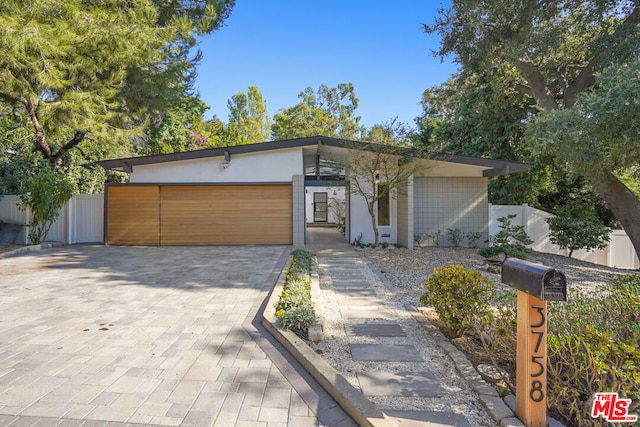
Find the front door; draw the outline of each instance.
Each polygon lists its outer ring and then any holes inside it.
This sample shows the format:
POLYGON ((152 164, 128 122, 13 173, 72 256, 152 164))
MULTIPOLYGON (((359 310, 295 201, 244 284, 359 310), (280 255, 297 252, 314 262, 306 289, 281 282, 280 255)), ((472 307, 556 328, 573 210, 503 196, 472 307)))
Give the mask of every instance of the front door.
POLYGON ((315 192, 314 195, 314 222, 327 222, 327 194, 329 193, 323 192, 315 192))

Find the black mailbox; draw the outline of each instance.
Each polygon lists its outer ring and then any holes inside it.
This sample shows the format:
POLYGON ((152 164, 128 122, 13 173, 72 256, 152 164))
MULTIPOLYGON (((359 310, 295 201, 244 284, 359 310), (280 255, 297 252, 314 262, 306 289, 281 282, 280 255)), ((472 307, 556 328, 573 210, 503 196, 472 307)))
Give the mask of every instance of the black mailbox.
POLYGON ((567 301, 566 280, 565 274, 560 271, 541 265, 513 258, 508 258, 503 262, 502 269, 502 282, 514 288, 545 301, 567 301))

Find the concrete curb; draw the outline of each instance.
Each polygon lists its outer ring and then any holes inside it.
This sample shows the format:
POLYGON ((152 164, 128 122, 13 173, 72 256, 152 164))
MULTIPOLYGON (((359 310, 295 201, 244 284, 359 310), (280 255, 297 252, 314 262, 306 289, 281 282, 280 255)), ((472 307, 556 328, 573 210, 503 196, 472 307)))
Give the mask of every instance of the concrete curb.
POLYGON ((269 333, 281 343, 291 354, 341 406, 345 412, 351 416, 360 426, 375 427, 397 427, 396 423, 389 419, 358 390, 316 353, 302 340, 293 333, 279 329, 276 325, 276 320, 274 312, 274 308, 277 303, 284 284, 285 276, 291 262, 291 256, 280 275, 269 300, 262 314, 262 324, 269 333))
POLYGON ((0 259, 3 258, 9 257, 23 253, 28 252, 44 249, 47 249, 53 247, 58 247, 66 245, 60 242, 46 242, 38 245, 29 245, 22 247, 0 254, 0 259))

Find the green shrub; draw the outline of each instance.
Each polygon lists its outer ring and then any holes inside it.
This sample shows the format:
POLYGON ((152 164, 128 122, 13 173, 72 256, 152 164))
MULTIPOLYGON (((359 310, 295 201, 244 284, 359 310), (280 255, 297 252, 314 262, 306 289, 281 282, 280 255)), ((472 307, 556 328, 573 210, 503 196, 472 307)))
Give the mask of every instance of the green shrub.
POLYGON ((463 237, 462 234, 461 230, 457 228, 448 228, 446 231, 447 236, 449 243, 455 247, 459 247, 463 237))
POLYGON ((478 321, 489 312, 491 299, 495 292, 495 286, 479 272, 467 269, 460 265, 449 265, 434 269, 434 273, 425 283, 427 291, 419 300, 425 306, 433 306, 440 319, 455 336, 460 336, 471 327, 474 322, 478 321))
POLYGON ((287 330, 304 331, 315 324, 316 320, 316 315, 313 306, 310 304, 301 304, 284 311, 283 315, 278 320, 279 326, 287 330))
POLYGON ((596 298, 581 295, 565 303, 549 303, 548 344, 548 406, 556 411, 569 426, 601 426, 601 420, 590 418, 590 404, 595 392, 618 392, 621 396, 633 400, 630 411, 637 410, 640 406, 640 305, 640 277, 635 275, 613 277, 608 287, 599 291, 596 298))
POLYGON ((527 234, 523 226, 518 225, 514 225, 510 222, 518 215, 511 214, 506 217, 497 218, 500 223, 500 230, 496 235, 491 237, 489 242, 490 246, 479 250, 479 254, 486 258, 490 258, 502 254, 506 257, 514 257, 522 259, 527 259, 532 250, 526 247, 533 242, 527 234))
POLYGON ((467 232, 465 235, 468 241, 470 247, 475 248, 479 247, 478 246, 478 242, 483 234, 480 232, 467 232))
POLYGON ((29 233, 29 238, 33 244, 40 244, 46 237, 52 225, 57 219, 60 212, 60 208, 72 197, 73 191, 73 185, 65 176, 55 174, 52 170, 45 170, 45 171, 31 177, 27 182, 24 189, 19 195, 21 201, 20 210, 30 210, 32 217, 32 221, 28 224, 30 228, 29 233))
POLYGON ((275 314, 279 326, 287 330, 293 330, 299 332, 303 332, 315 323, 316 319, 315 313, 311 299, 310 290, 310 271, 314 259, 314 255, 306 250, 299 249, 292 252, 293 257, 291 265, 286 274, 283 289, 275 308, 275 314))
POLYGON ((603 224, 594 212, 586 211, 577 209, 570 206, 565 206, 557 210, 556 216, 544 220, 548 223, 550 230, 550 241, 561 248, 570 250, 568 256, 571 257, 575 249, 580 249, 590 250, 597 249, 605 249, 609 243, 611 229, 603 224))
POLYGON ((432 241, 433 246, 439 246, 442 235, 442 232, 439 230, 437 230, 433 232, 428 234, 427 237, 428 238, 432 241))

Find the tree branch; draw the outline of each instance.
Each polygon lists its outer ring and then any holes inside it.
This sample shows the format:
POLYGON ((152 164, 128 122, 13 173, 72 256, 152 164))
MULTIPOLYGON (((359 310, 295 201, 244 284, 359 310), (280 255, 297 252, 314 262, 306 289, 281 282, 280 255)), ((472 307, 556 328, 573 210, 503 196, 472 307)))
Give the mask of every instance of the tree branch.
POLYGON ((545 78, 537 67, 530 61, 521 58, 516 64, 517 68, 520 70, 530 89, 533 97, 539 106, 545 109, 546 111, 558 109, 558 104, 550 92, 546 85, 545 78))
MULTIPOLYGON (((565 108, 570 108, 575 104, 577 95, 588 87, 592 86, 595 82, 594 75, 596 65, 601 62, 603 58, 610 54, 611 46, 605 46, 596 51, 592 58, 582 70, 575 81, 571 83, 565 92, 564 101, 565 108)), ((619 26, 617 26, 611 37, 615 40, 623 38, 622 29, 629 25, 636 25, 640 24, 640 11, 636 5, 633 10, 619 26)))
POLYGON ((52 154, 51 149, 47 143, 45 137, 45 132, 43 127, 39 123, 37 107, 33 103, 32 101, 27 99, 23 97, 18 98, 18 102, 24 105, 29 115, 30 120, 34 128, 35 132, 34 136, 37 148, 42 154, 45 158, 51 162, 52 154))

